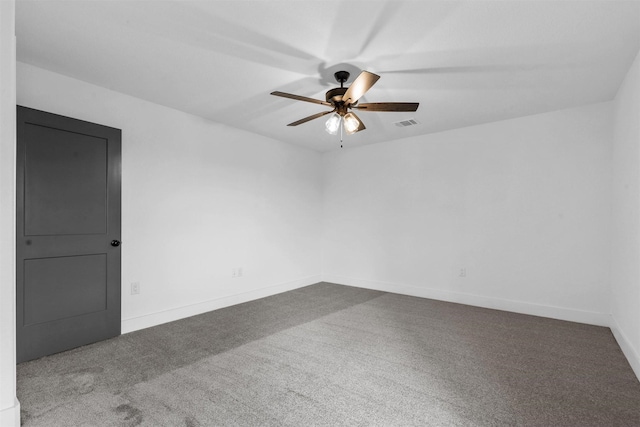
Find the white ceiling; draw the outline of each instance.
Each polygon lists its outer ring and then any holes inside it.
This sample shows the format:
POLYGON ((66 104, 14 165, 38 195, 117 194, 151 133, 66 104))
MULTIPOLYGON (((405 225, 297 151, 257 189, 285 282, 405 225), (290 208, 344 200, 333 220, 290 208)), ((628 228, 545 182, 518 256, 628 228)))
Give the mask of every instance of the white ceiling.
POLYGON ((292 128, 285 124, 326 109, 322 106, 268 95, 276 90, 322 99, 326 90, 337 86, 332 73, 342 69, 352 72, 351 81, 364 69, 382 77, 360 102, 421 102, 416 113, 359 112, 368 129, 345 138, 345 147, 374 143, 603 101, 611 100, 640 47, 640 1, 256 1, 22 1, 16 5, 17 60, 258 134, 321 151, 339 148, 339 137, 326 134, 322 118, 292 128), (396 127, 394 122, 414 118, 421 124, 405 128, 396 127))

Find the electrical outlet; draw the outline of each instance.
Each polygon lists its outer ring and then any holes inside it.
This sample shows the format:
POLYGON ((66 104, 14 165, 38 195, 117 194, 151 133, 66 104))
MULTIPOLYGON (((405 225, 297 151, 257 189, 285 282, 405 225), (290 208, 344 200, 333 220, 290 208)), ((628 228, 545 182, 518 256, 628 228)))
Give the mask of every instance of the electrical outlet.
POLYGON ((131 285, 131 295, 136 295, 140 294, 140 283, 138 282, 132 282, 131 285))
POLYGON ((458 276, 463 278, 467 276, 467 272, 466 267, 461 267, 459 270, 458 276))
POLYGON ((232 278, 242 277, 243 275, 243 271, 242 267, 237 267, 232 269, 232 278))

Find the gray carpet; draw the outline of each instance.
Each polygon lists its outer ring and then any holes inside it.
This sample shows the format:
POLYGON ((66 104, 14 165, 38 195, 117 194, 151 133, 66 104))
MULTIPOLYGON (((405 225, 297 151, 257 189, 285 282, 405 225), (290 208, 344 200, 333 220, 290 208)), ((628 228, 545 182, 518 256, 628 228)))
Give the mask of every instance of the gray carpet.
POLYGON ((609 329, 325 283, 319 284, 125 335, 110 340, 18 365, 18 396, 22 406, 22 421, 25 426, 310 426, 393 426, 397 425, 440 426, 640 426, 640 385, 609 329))

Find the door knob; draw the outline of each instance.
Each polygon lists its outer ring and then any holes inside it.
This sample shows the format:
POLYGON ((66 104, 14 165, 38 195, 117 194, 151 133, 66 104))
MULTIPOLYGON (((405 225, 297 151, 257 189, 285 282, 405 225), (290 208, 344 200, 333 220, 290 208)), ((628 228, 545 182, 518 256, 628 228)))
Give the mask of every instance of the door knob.
POLYGON ((116 247, 117 247, 122 243, 118 240, 112 240, 111 242, 111 246, 116 247))

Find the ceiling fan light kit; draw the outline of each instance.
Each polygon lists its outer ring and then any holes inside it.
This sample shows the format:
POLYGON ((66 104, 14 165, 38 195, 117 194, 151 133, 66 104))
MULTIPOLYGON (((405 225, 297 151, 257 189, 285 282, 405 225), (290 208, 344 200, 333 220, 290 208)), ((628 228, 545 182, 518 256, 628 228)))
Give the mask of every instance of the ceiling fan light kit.
POLYGON ((336 113, 334 113, 326 122, 325 124, 326 130, 329 134, 334 135, 336 135, 340 125, 342 121, 342 117, 336 113))
POLYGON ((332 110, 318 113, 288 124, 288 126, 295 126, 332 113, 331 117, 325 122, 325 130, 334 136, 340 129, 341 141, 343 129, 349 135, 366 129, 365 125, 351 109, 358 109, 363 111, 390 112, 401 112, 414 111, 418 109, 419 103, 397 103, 393 102, 377 103, 368 103, 358 104, 358 100, 376 83, 380 76, 366 71, 361 72, 348 88, 344 88, 344 83, 348 80, 350 73, 346 71, 338 71, 333 75, 340 84, 340 88, 333 88, 326 92, 324 101, 312 98, 276 91, 270 94, 291 99, 319 104, 333 108, 332 110))
POLYGON ((344 127, 347 134, 353 134, 360 130, 359 128, 362 123, 353 113, 350 112, 344 115, 344 127))

